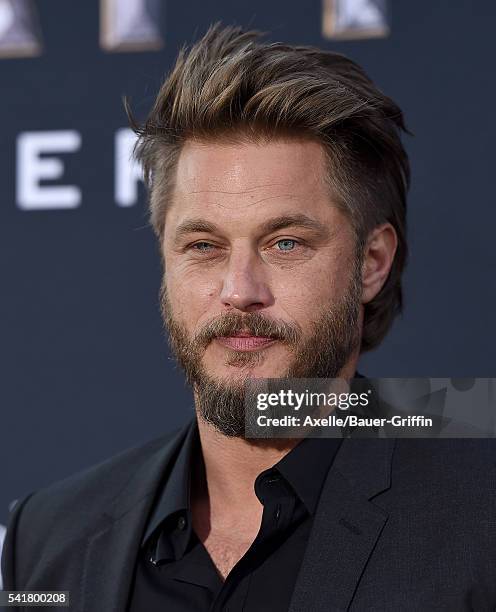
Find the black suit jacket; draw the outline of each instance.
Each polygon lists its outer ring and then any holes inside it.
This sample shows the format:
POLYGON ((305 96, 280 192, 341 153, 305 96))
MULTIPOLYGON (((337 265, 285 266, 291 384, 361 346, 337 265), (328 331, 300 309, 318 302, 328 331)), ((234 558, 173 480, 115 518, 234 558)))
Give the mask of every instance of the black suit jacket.
MULTIPOLYGON (((292 598, 290 612, 369 611, 385 612, 468 611, 487 612, 496 610, 496 444, 494 440, 450 439, 346 439, 342 444, 326 480, 314 520, 313 527, 292 598)), ((32 494, 17 505, 11 514, 2 562, 6 590, 70 590, 71 609, 80 612, 124 612, 141 537, 153 501, 185 433, 186 428, 123 453, 99 465, 32 494)))

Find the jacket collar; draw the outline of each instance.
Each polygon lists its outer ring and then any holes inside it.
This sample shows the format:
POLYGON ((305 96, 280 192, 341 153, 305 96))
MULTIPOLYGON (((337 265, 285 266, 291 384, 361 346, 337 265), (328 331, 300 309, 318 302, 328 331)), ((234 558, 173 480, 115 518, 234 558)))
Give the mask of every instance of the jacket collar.
MULTIPOLYGON (((311 533, 293 594, 290 612, 305 612, 310 609, 316 612, 335 612, 347 610, 366 564, 388 518, 386 511, 380 506, 379 495, 390 487, 392 455, 395 439, 361 439, 345 438, 327 476, 315 514, 311 533)), ((136 471, 127 484, 115 497, 103 516, 98 530, 88 539, 85 554, 85 568, 81 579, 82 599, 75 604, 77 612, 120 612, 126 607, 135 564, 143 533, 157 491, 168 474, 174 459, 192 424, 188 423, 172 438, 163 442, 136 471)))
POLYGON ((179 448, 190 427, 189 422, 171 438, 167 436, 157 441, 157 449, 141 465, 103 513, 101 522, 97 531, 89 537, 86 544, 83 574, 81 578, 82 599, 73 602, 74 609, 80 612, 121 612, 126 609, 130 588, 143 530, 150 511, 154 496, 160 483, 167 477, 167 473, 179 448))
POLYGON ((391 486, 391 467, 396 439, 361 439, 345 438, 328 476, 319 503, 306 550, 291 601, 290 612, 341 612, 348 610, 367 563, 387 521, 389 515, 380 505, 380 494, 391 486))

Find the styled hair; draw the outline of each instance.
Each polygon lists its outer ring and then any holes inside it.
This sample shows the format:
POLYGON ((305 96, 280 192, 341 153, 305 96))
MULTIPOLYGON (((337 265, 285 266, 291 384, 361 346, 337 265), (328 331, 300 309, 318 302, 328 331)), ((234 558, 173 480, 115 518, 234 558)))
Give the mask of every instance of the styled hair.
POLYGON ((150 221, 158 239, 163 237, 167 206, 174 187, 175 169, 183 143, 189 139, 212 141, 226 139, 236 141, 268 139, 291 136, 313 139, 323 145, 328 164, 326 180, 330 188, 331 201, 346 214, 354 230, 358 257, 362 253, 369 231, 387 221, 396 229, 398 246, 388 278, 378 295, 365 306, 361 351, 370 350, 380 344, 403 305, 401 277, 407 258, 406 223, 406 198, 410 180, 409 161, 401 141, 401 132, 406 130, 401 108, 374 85, 362 68, 344 55, 312 47, 263 42, 261 33, 216 23, 191 47, 184 46, 179 53, 174 67, 162 85, 150 113, 142 125, 136 122, 126 100, 125 104, 131 126, 138 137, 135 148, 135 157, 142 165, 150 200, 150 221))

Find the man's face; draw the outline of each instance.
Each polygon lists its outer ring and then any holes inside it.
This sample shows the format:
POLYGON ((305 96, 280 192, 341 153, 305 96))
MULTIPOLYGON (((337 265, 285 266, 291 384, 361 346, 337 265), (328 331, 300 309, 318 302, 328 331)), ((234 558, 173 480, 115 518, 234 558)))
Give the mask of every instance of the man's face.
POLYGON ((165 272, 162 288, 162 308, 173 348, 195 389, 201 413, 226 435, 239 435, 242 415, 241 394, 246 377, 260 378, 337 376, 359 344, 360 308, 360 271, 355 252, 355 240, 350 223, 332 202, 324 179, 326 171, 324 150, 312 140, 272 140, 262 144, 187 141, 179 157, 173 197, 167 212, 163 245, 165 272))

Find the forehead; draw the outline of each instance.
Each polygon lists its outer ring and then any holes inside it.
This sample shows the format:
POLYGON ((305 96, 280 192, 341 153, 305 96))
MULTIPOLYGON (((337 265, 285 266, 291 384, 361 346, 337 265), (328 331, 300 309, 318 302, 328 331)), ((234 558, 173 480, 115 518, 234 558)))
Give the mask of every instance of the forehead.
POLYGON ((205 142, 190 140, 185 143, 179 157, 176 170, 174 192, 170 209, 202 208, 205 212, 212 207, 216 208, 216 214, 221 214, 225 210, 233 211, 262 203, 276 205, 284 200, 309 204, 322 200, 329 200, 329 192, 326 181, 326 158, 323 145, 311 140, 287 138, 260 142, 205 142))

